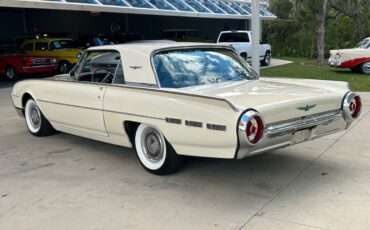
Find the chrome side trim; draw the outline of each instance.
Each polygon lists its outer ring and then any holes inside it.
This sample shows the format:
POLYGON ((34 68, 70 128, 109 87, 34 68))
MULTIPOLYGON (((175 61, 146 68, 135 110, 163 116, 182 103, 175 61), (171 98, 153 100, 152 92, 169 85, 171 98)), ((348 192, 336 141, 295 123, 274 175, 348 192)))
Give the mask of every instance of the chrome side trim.
POLYGON ((84 109, 100 111, 104 112, 108 112, 113 113, 126 115, 133 116, 137 116, 145 118, 160 120, 166 120, 163 118, 155 117, 138 114, 131 113, 125 112, 116 111, 112 110, 107 110, 96 108, 83 106, 67 104, 63 103, 56 102, 40 99, 36 100, 42 102, 47 103, 61 105, 66 106, 78 108, 82 108, 84 109))
POLYGON ((24 69, 31 69, 40 68, 53 67, 57 67, 57 64, 50 64, 46 65, 41 65, 27 66, 21 67, 24 69))
POLYGON ((296 131, 320 125, 324 125, 328 124, 333 121, 343 118, 343 112, 341 109, 337 110, 336 110, 308 116, 296 119, 294 119, 286 121, 274 123, 266 125, 265 133, 270 136, 282 135, 287 133, 291 133, 296 131))
POLYGON ((187 126, 201 128, 203 127, 203 123, 201 122, 186 120, 185 121, 185 126, 187 126))
POLYGON ((227 127, 223 125, 213 124, 209 124, 208 122, 207 127, 207 129, 218 131, 226 131, 227 129, 227 127))
MULTIPOLYGON (((82 84, 87 84, 100 85, 112 87, 124 88, 140 90, 147 91, 152 91, 162 93, 166 93, 170 94, 186 96, 190 97, 201 98, 225 102, 234 112, 239 112, 239 110, 233 103, 228 100, 224 98, 210 96, 204 95, 195 94, 183 92, 170 90, 166 90, 162 88, 160 88, 148 87, 147 84, 143 85, 142 84, 138 85, 131 85, 127 84, 125 85, 115 84, 99 83, 85 82, 73 80, 74 79, 68 80, 54 79, 48 78, 50 79, 42 79, 42 81, 51 81, 64 82, 82 84)), ((28 80, 23 80, 26 81, 36 81, 31 79, 26 79, 28 80)), ((152 86, 151 83, 150 86, 152 86)))
POLYGON ((180 124, 182 124, 182 120, 181 119, 173 118, 166 117, 165 119, 167 123, 176 124, 182 125, 180 124))

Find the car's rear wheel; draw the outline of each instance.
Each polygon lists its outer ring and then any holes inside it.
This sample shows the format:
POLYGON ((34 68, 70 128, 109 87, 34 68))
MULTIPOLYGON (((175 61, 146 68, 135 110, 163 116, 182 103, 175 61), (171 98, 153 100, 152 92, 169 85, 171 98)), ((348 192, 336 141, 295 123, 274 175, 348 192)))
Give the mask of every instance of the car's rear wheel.
POLYGON ((13 81, 17 80, 18 76, 18 74, 15 69, 15 68, 11 66, 7 66, 5 70, 5 74, 7 79, 11 81, 13 81))
POLYGON ((370 62, 366 62, 362 64, 361 63, 360 69, 362 73, 366 74, 370 74, 370 62))
POLYGON ((54 129, 49 122, 44 116, 37 104, 33 99, 29 99, 26 103, 24 113, 27 126, 29 130, 32 135, 41 137, 43 136, 47 136, 51 135, 55 133, 54 129))
POLYGON ((173 173, 180 169, 184 159, 184 157, 177 154, 171 145, 165 138, 158 128, 150 125, 144 124, 140 124, 136 131, 135 138, 135 146, 138 158, 143 167, 148 171, 154 174, 159 175, 165 175, 173 173))
POLYGON ((62 74, 65 74, 69 72, 71 68, 71 64, 69 62, 65 61, 60 61, 58 65, 58 72, 62 74))
POLYGON ((271 63, 271 58, 272 58, 270 50, 269 52, 268 50, 265 54, 264 58, 261 62, 262 66, 269 66, 271 63))

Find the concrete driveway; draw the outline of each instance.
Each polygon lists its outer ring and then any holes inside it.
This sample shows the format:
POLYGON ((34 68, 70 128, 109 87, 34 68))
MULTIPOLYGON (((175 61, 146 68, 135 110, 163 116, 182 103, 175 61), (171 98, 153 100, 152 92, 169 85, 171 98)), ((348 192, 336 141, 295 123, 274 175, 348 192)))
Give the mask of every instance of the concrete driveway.
POLYGON ((360 121, 347 131, 310 142, 239 161, 190 158, 182 171, 172 176, 160 177, 149 174, 140 166, 133 150, 102 143, 62 133, 46 138, 36 138, 29 134, 23 120, 16 115, 10 99, 10 86, 2 86, 0 90, 0 192, 0 230, 41 229, 151 229, 192 229, 300 229, 304 230, 317 229, 370 229, 370 93, 363 93, 364 110, 360 121))

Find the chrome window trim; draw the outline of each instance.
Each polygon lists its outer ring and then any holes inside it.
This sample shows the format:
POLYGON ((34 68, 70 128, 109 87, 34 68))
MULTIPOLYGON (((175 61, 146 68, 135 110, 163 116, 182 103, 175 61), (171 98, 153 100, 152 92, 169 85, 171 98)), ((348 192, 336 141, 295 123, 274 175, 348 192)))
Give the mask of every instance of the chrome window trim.
POLYGON ((126 84, 124 71, 123 66, 122 57, 120 53, 120 58, 118 62, 119 62, 114 73, 114 78, 113 76, 112 83, 110 84, 115 85, 121 85, 126 84), (123 84, 119 84, 115 83, 115 81, 117 77, 117 73, 119 66, 120 64, 122 68, 123 77, 122 75, 123 79, 124 84, 123 82, 123 84))
MULTIPOLYGON (((118 61, 122 61, 122 56, 120 51, 119 50, 111 49, 97 49, 89 50, 90 49, 83 51, 83 60, 75 65, 76 70, 78 69, 78 74, 77 76, 77 72, 75 72, 76 79, 72 79, 76 82, 81 82, 77 79, 79 79, 82 69, 83 63, 85 63, 86 59, 89 55, 90 54, 94 52, 114 52, 119 54, 120 56, 120 60, 118 61), (79 63, 79 67, 78 65, 79 63)), ((114 72, 114 78, 115 78, 118 67, 118 64, 114 72)), ((113 85, 113 79, 111 84, 103 83, 106 85, 113 85)), ((122 67, 122 69, 124 75, 124 70, 122 67)), ((96 82, 90 82, 94 84, 96 82)), ((88 83, 87 81, 86 83, 88 83)))

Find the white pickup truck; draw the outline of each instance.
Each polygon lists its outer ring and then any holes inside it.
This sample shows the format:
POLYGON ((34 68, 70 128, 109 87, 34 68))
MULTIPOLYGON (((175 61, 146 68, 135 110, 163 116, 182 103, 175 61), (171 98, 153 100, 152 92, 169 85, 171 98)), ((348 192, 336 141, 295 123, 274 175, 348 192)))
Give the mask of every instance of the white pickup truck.
MULTIPOLYGON (((219 36, 217 42, 219 44, 232 46, 241 57, 247 61, 251 61, 252 55, 252 40, 251 31, 244 31, 238 30, 236 31, 222 31, 219 36)), ((260 48, 259 49, 261 65, 265 66, 269 66, 271 61, 271 46, 268 44, 260 44, 260 48)))

